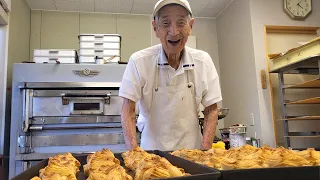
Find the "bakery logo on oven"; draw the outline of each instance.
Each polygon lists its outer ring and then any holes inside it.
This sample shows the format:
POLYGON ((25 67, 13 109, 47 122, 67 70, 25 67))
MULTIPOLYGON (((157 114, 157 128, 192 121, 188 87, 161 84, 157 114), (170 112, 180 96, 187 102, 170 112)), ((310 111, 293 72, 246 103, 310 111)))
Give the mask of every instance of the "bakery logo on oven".
POLYGON ((97 76, 100 72, 99 70, 91 70, 87 68, 83 70, 73 70, 74 74, 81 76, 89 76, 89 77, 93 76, 97 76))

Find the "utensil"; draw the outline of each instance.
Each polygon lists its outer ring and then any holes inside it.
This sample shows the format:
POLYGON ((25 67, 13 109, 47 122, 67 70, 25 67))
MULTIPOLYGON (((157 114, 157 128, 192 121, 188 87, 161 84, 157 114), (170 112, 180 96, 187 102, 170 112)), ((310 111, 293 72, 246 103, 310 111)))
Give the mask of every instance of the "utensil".
POLYGON ((109 57, 111 58, 106 59, 102 58, 104 57, 100 58, 97 56, 96 57, 96 64, 106 64, 110 62, 116 57, 118 56, 114 55, 114 56, 109 57))
POLYGON ((227 116, 230 109, 228 108, 219 108, 218 111, 218 119, 222 119, 226 117, 227 116))
MULTIPOLYGON (((218 118, 219 120, 225 118, 227 116, 230 109, 228 108, 218 108, 218 118)), ((204 111, 201 112, 204 114, 204 111)))

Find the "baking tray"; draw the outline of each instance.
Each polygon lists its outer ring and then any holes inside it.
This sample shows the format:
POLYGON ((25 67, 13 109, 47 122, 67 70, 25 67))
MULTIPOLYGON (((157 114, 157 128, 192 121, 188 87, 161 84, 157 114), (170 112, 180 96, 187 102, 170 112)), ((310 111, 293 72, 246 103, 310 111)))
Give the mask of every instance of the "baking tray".
MULTIPOLYGON (((218 180, 221 175, 221 174, 218 170, 214 169, 198 164, 188 161, 178 157, 176 157, 165 152, 159 151, 155 150, 157 151, 147 151, 148 153, 152 153, 160 156, 165 158, 171 163, 176 166, 184 169, 186 173, 188 173, 192 174, 191 176, 187 176, 172 178, 167 178, 165 179, 172 180, 209 180, 207 179, 214 180, 218 180)), ((44 167, 47 166, 48 160, 48 159, 42 161, 33 167, 30 168, 24 172, 17 176, 12 179, 13 180, 28 180, 39 174, 39 170, 44 167)), ((84 180, 86 179, 83 173, 83 165, 86 164, 87 154, 85 155, 81 155, 73 154, 76 159, 81 163, 80 172, 78 178, 78 180, 84 180)), ((122 159, 121 154, 122 153, 114 153, 115 157, 119 160, 122 166, 124 167, 123 157, 122 159)), ((132 174, 132 170, 131 172, 128 172, 128 174, 132 174)), ((157 179, 160 180, 166 180, 164 179, 157 179)))
MULTIPOLYGON (((221 173, 221 175, 218 180, 320 180, 320 166, 306 166, 304 167, 287 167, 267 168, 245 169, 223 170, 218 170, 214 168, 210 167, 213 170, 222 172, 221 173)), ((170 153, 173 151, 166 151, 166 153, 170 153)), ((186 161, 191 162, 193 161, 186 160, 186 161)), ((174 155, 169 154, 172 156, 174 155)))
POLYGON ((251 169, 247 169, 229 170, 221 171, 221 176, 219 180, 236 180, 234 179, 240 180, 244 179, 245 180, 320 180, 320 167, 318 166, 312 166, 310 167, 293 167, 271 168, 251 169))

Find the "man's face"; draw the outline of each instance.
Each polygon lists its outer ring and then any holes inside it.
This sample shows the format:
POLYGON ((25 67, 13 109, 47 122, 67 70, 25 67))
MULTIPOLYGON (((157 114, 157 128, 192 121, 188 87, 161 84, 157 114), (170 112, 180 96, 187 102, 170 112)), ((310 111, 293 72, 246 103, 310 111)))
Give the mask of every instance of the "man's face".
POLYGON ((167 55, 172 54, 176 54, 182 52, 188 39, 188 37, 192 31, 192 26, 195 20, 190 18, 187 10, 183 7, 179 5, 167 5, 160 9, 158 16, 158 18, 156 17, 155 21, 152 22, 156 35, 160 40, 167 55))

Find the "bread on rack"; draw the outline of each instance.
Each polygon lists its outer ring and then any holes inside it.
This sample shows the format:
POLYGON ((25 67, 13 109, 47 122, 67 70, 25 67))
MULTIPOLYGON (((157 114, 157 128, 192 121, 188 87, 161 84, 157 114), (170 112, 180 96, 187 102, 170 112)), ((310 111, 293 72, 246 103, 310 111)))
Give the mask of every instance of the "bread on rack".
POLYGON ((35 177, 30 180, 77 180, 77 175, 79 171, 80 163, 77 159, 73 157, 71 153, 66 153, 64 154, 59 154, 52 158, 52 157, 49 158, 48 165, 44 168, 39 170, 39 177, 35 177))

